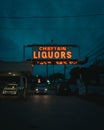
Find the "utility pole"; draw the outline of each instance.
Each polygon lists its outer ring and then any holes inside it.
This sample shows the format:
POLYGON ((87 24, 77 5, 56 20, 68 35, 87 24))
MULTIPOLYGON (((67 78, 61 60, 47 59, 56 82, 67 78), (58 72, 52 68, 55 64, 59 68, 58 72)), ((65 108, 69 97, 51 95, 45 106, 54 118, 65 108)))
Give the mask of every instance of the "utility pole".
POLYGON ((48 64, 46 64, 46 74, 48 80, 48 64))
POLYGON ((64 77, 66 80, 66 65, 64 63, 64 77))
POLYGON ((25 61, 25 52, 26 46, 24 44, 23 49, 23 61, 25 61))

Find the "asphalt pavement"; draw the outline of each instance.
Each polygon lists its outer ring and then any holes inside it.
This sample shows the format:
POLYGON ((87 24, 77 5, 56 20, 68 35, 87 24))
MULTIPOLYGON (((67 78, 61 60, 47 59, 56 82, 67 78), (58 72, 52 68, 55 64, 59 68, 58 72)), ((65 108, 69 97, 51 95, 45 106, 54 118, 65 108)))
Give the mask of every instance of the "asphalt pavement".
POLYGON ((19 98, 15 96, 7 96, 0 98, 0 130, 59 130, 86 130, 104 130, 104 107, 97 104, 93 102, 89 102, 88 100, 83 100, 83 99, 76 96, 71 95, 69 96, 46 95, 30 95, 30 96, 23 98, 19 98))

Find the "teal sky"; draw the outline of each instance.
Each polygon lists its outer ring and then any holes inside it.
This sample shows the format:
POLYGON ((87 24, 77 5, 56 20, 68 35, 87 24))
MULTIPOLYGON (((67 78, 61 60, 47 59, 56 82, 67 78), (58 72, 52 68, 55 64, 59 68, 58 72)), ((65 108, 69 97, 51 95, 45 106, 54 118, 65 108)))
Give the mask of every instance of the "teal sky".
MULTIPOLYGON (((104 45, 104 1, 102 0, 63 0, 11 0, 4 0, 0 2, 0 60, 17 61, 22 61, 23 55, 23 46, 29 44, 36 44, 49 44, 52 39, 58 44, 66 43, 67 44, 76 44, 80 45, 81 51, 81 57, 82 59, 89 54, 92 50, 97 48, 100 45, 104 45)), ((31 57, 31 51, 28 49, 26 53, 27 58, 31 57)))

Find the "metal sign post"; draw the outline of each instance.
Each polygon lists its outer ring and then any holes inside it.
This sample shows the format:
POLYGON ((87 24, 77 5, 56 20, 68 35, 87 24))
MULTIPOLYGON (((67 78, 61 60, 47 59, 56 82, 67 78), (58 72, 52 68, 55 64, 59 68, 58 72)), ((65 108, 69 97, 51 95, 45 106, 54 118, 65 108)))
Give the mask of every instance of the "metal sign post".
POLYGON ((26 58, 25 57, 25 48, 28 47, 32 48, 32 58, 28 60, 30 60, 33 66, 34 65, 46 65, 46 74, 48 78, 48 65, 53 65, 53 74, 54 72, 54 65, 64 65, 64 77, 66 74, 66 65, 74 65, 78 64, 78 59, 80 59, 80 49, 79 45, 71 44, 67 45, 69 44, 54 44, 53 41, 52 39, 50 44, 34 44, 28 45, 23 47, 23 58, 24 62, 26 58), (73 49, 75 48, 79 49, 79 53, 78 52, 78 50, 76 51, 73 49), (74 54, 77 53, 79 54, 74 54))

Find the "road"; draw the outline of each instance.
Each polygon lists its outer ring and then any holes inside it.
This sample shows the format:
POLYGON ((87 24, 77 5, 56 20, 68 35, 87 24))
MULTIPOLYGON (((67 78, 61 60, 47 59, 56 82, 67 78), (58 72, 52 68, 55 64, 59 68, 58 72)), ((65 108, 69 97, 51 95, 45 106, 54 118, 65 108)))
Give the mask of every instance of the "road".
POLYGON ((82 99, 72 95, 68 96, 45 95, 44 95, 31 95, 24 99, 12 96, 1 97, 0 100, 0 130, 78 130, 104 130, 104 107, 88 101, 82 99))

